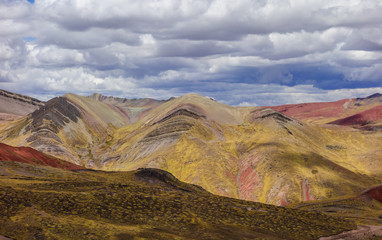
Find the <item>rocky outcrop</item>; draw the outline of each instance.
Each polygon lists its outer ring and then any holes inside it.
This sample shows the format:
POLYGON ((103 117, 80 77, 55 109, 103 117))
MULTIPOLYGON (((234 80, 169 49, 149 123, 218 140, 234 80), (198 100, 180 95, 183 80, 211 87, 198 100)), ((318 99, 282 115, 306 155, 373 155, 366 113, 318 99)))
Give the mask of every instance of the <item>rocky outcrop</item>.
POLYGON ((249 118, 249 122, 253 123, 254 122, 257 120, 260 120, 270 118, 277 120, 279 122, 284 123, 291 122, 294 120, 290 118, 279 112, 269 108, 264 108, 266 109, 255 110, 250 113, 249 118))
POLYGON ((205 118, 204 116, 193 112, 186 109, 180 109, 166 116, 153 124, 154 129, 143 138, 143 142, 152 140, 153 139, 161 138, 170 136, 175 137, 179 135, 183 132, 188 131, 194 124, 194 119, 205 118))
POLYGON ((41 130, 48 130, 57 134, 61 128, 71 121, 76 122, 80 116, 80 112, 78 110, 76 106, 75 106, 64 98, 58 97, 59 98, 54 98, 46 103, 45 105, 38 110, 32 113, 29 117, 31 123, 26 129, 26 131, 37 132, 41 130))
POLYGON ((163 122, 176 116, 184 116, 196 119, 203 118, 205 118, 206 117, 202 115, 191 111, 186 109, 182 109, 184 108, 180 109, 179 109, 163 118, 154 124, 157 124, 163 122))

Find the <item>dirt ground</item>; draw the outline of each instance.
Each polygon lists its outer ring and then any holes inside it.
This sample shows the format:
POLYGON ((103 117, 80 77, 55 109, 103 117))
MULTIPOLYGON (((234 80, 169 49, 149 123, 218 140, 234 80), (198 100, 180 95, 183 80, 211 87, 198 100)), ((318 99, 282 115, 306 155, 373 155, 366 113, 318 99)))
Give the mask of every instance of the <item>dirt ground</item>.
POLYGON ((374 236, 382 236, 382 226, 375 226, 370 225, 366 226, 360 226, 355 230, 344 232, 340 234, 328 237, 322 237, 318 240, 360 240, 367 239, 374 236))
POLYGON ((0 235, 0 240, 13 240, 11 238, 7 238, 7 237, 0 235))

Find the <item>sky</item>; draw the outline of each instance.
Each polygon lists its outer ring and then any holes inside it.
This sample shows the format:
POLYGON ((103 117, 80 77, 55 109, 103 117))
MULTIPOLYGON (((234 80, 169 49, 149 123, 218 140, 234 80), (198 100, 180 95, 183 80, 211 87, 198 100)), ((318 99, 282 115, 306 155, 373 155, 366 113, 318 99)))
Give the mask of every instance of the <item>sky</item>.
POLYGON ((364 97, 382 91, 382 0, 222 0, 4 0, 0 0, 0 88, 45 100, 70 92, 82 95, 89 95, 96 92, 104 95, 129 98, 145 98, 167 99, 189 93, 197 93, 231 105, 244 106, 263 106, 305 102, 330 101, 355 97, 364 97))

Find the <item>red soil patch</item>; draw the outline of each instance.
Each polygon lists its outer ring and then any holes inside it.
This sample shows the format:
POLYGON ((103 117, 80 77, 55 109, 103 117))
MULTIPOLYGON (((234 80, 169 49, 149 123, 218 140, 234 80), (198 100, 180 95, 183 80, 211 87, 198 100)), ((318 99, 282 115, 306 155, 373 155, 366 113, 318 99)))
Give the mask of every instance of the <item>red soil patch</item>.
POLYGON ((253 201, 257 200, 254 194, 256 187, 259 185, 260 179, 255 170, 250 166, 244 170, 240 176, 239 174, 239 188, 240 198, 247 200, 253 201))
POLYGON ((237 178, 237 182, 239 189, 239 197, 242 199, 253 201, 257 201, 256 197, 254 194, 259 186, 259 185, 261 181, 261 177, 256 171, 256 167, 260 159, 261 158, 257 155, 259 154, 254 154, 254 155, 248 158, 241 161, 240 166, 241 171, 238 174, 237 178))
POLYGON ((380 105, 367 110, 348 117, 331 122, 331 124, 344 125, 366 125, 366 124, 380 120, 382 117, 382 105, 380 105))
POLYGON ((363 192, 361 196, 366 196, 367 198, 376 200, 382 203, 382 185, 378 185, 380 186, 373 187, 363 192))
POLYGON ((286 192, 283 192, 283 194, 280 202, 280 206, 287 206, 289 203, 286 198, 286 192))
POLYGON ((226 171, 226 176, 233 181, 236 181, 235 175, 234 177, 233 174, 227 170, 226 171))
POLYGON ((241 174, 239 179, 240 183, 246 182, 245 181, 245 180, 250 179, 256 175, 257 174, 253 174, 254 172, 254 171, 253 167, 250 166, 246 168, 241 174))
POLYGON ((0 143, 0 160, 5 161, 13 161, 31 164, 35 164, 40 165, 49 166, 62 169, 69 170, 85 169, 84 167, 62 160, 45 154, 33 149, 29 147, 14 147, 7 145, 3 143, 0 143))
POLYGON ((315 200, 314 196, 311 195, 310 191, 310 187, 308 182, 305 178, 305 180, 302 180, 301 183, 302 191, 302 195, 303 201, 306 201, 315 200))
POLYGON ((303 120, 308 118, 317 117, 333 117, 340 116, 344 111, 344 104, 350 100, 348 99, 338 100, 340 101, 330 102, 307 103, 297 104, 292 104, 277 106, 265 107, 270 108, 284 114, 284 115, 295 118, 299 120, 303 120))

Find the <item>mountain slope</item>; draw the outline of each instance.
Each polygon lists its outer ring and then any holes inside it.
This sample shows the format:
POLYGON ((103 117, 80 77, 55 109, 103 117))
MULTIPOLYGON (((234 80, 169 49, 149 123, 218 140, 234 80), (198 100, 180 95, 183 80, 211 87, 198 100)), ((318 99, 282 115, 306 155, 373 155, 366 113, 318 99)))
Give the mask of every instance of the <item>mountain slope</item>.
POLYGON ((304 121, 322 124, 323 123, 330 123, 342 125, 358 125, 362 122, 362 125, 373 124, 374 121, 381 121, 380 106, 382 106, 382 94, 377 93, 365 98, 361 98, 345 99, 333 102, 306 103, 298 104, 292 104, 269 107, 288 116, 304 121), (378 116, 376 116, 376 112, 378 112, 378 116))
MULTIPOLYGON (((130 117, 129 113, 124 112, 110 103, 105 103, 94 97, 85 97, 72 94, 67 94, 61 97, 54 98, 49 101, 43 106, 26 117, 17 121, 3 130, 0 138, 5 142, 13 145, 24 146, 26 145, 69 161, 79 164, 91 166, 95 164, 93 154, 97 146, 107 141, 112 137, 114 129, 122 127, 128 124, 130 117)), ((156 101, 156 104, 149 102, 153 104, 148 107, 144 103, 141 107, 141 111, 149 111, 163 101, 156 101)), ((125 104, 125 108, 130 107, 128 100, 125 104)), ((99 96, 97 98, 105 99, 99 96)), ((110 100, 111 98, 105 98, 110 100)))
MULTIPOLYGON (((354 221, 358 224, 363 226, 367 225, 372 226, 379 226, 379 228, 382 228, 382 222, 381 213, 382 209, 381 198, 381 186, 376 186, 378 187, 373 187, 366 190, 360 194, 350 194, 350 195, 338 198, 300 203, 293 204, 287 207, 295 209, 299 209, 313 211, 318 211, 335 217, 339 217, 347 219, 354 221)), ((365 237, 360 239, 370 239, 365 237)), ((380 238, 382 235, 382 233, 379 233, 380 238)))
POLYGON ((370 188, 364 191, 361 195, 361 197, 366 197, 366 199, 373 200, 375 200, 381 203, 382 203, 382 185, 378 185, 370 188))
POLYGON ((125 117, 129 124, 134 123, 138 121, 153 109, 162 104, 168 101, 166 100, 157 100, 148 98, 138 99, 129 99, 112 97, 108 96, 104 96, 100 94, 94 94, 88 97, 88 98, 92 99, 97 100, 106 104, 110 107, 114 109, 118 112, 125 117))
POLYGON ((36 110, 40 107, 44 105, 44 102, 27 96, 9 92, 4 90, 0 90, 0 123, 5 122, 12 121, 16 119, 26 115, 36 110))
POLYGON ((28 147, 14 147, 1 143, 0 144, 0 161, 12 161, 24 163, 41 165, 54 167, 55 168, 65 169, 69 170, 84 169, 83 167, 76 165, 72 163, 61 160, 51 156, 47 155, 28 147))
POLYGON ((342 125, 349 126, 360 127, 367 130, 375 130, 382 129, 382 105, 380 105, 369 109, 341 119, 335 120, 337 121, 330 122, 330 124, 342 125))
MULTIPOLYGON (((95 94, 89 97, 67 94, 62 97, 50 100, 46 105, 25 118, 10 124, 0 134, 1 141, 17 146, 30 146, 63 159, 95 169, 112 170, 133 170, 143 167, 153 167, 167 170, 182 181, 199 185, 212 193, 236 198, 280 205, 309 200, 337 197, 358 192, 372 185, 379 184, 382 180, 382 173, 380 145, 382 138, 379 132, 359 130, 352 128, 328 124, 311 123, 307 120, 299 120, 269 108, 235 107, 226 105, 196 94, 190 94, 153 104, 152 100, 124 100, 95 94)), ((356 100, 358 105, 349 105, 352 112, 377 107, 379 103, 379 96, 356 100)), ((326 123, 338 117, 328 117, 320 120, 326 123)), ((344 100, 338 106, 342 106, 349 100, 344 100)))
POLYGON ((212 239, 281 239, 308 240, 339 233, 356 227, 352 221, 331 217, 321 213, 296 210, 212 195, 199 187, 181 182, 168 172, 155 169, 141 169, 131 172, 109 172, 84 170, 74 171, 67 171, 39 166, 13 162, 0 162, 1 169, 8 169, 8 173, 0 176, 0 235, 15 239, 212 239))
POLYGON ((382 152, 375 151, 382 139, 380 135, 366 135, 362 132, 307 124, 297 121, 271 109, 249 108, 236 108, 224 105, 203 97, 194 95, 186 95, 162 105, 148 115, 136 124, 127 126, 116 131, 114 140, 100 150, 98 157, 104 160, 104 169, 117 170, 127 170, 142 167, 156 167, 169 171, 181 180, 200 185, 213 193, 237 198, 283 205, 296 201, 329 198, 355 192, 377 183, 381 177, 382 169, 378 162, 382 152), (367 156, 368 162, 360 161, 367 156))

